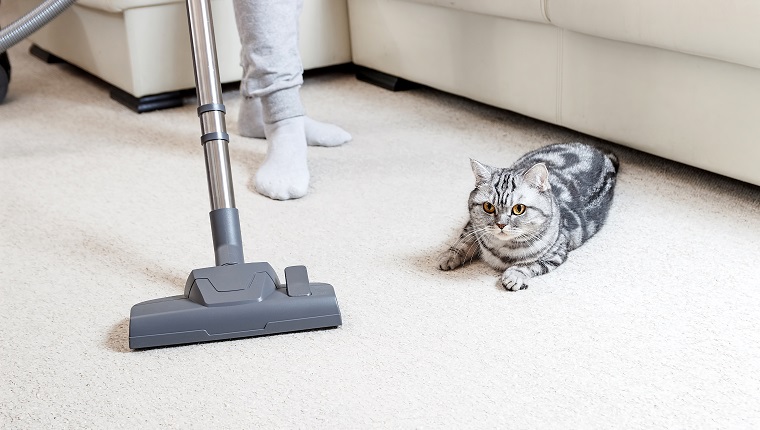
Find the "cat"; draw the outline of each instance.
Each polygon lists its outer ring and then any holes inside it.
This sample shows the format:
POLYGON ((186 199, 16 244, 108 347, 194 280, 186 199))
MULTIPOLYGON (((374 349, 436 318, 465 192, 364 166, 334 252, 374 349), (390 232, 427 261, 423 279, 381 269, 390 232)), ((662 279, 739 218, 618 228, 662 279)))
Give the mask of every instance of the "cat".
POLYGON ((596 233, 605 222, 612 200, 619 164, 617 156, 583 143, 559 143, 540 148, 524 155, 508 168, 492 167, 471 159, 471 165, 477 183, 469 198, 470 219, 461 233, 457 242, 439 256, 438 265, 441 270, 452 270, 478 257, 494 268, 503 271, 500 282, 505 289, 515 291, 527 288, 527 280, 549 272, 565 262, 568 252, 576 249, 596 233))

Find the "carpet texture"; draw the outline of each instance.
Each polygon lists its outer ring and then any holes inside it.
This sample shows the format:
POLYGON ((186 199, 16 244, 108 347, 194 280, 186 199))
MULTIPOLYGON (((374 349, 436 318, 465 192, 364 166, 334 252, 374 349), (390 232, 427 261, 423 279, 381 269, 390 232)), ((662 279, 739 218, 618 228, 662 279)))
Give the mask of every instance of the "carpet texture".
POLYGON ((182 108, 137 115, 108 98, 108 87, 68 65, 47 65, 29 56, 25 42, 10 51, 14 74, 7 101, 0 107, 0 235, 0 428, 616 428, 756 428, 760 426, 760 192, 758 188, 426 88, 393 94, 341 73, 308 75, 301 94, 310 116, 342 125, 355 139, 343 148, 308 148, 312 182, 306 198, 284 202, 265 199, 251 188, 251 178, 265 157, 266 141, 237 136, 238 92, 225 92, 234 180, 247 261, 269 261, 281 276, 286 265, 306 264, 312 280, 334 284, 345 323, 336 329, 141 351, 128 349, 129 310, 138 302, 182 293, 189 270, 213 265, 205 168, 193 98, 182 108), (621 159, 621 171, 608 224, 554 272, 533 280, 526 291, 506 292, 498 284, 498 273, 479 261, 453 272, 440 272, 434 263, 467 220, 466 200, 474 182, 468 158, 506 167, 528 150, 561 141, 581 141, 614 150, 621 159))

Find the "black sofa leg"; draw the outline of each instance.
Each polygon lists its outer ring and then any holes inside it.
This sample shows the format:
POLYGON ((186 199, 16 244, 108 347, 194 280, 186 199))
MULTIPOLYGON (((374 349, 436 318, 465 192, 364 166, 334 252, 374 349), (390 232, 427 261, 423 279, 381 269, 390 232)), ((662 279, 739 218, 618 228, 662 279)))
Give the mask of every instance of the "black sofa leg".
POLYGON ((380 87, 392 91, 404 91, 416 88, 418 88, 420 85, 410 81, 372 69, 360 66, 356 66, 356 77, 360 80, 380 87))
POLYGON ((29 49, 30 54, 48 64, 55 64, 64 63, 66 61, 46 51, 35 44, 33 44, 29 49))
POLYGON ((183 101, 186 91, 177 91, 145 96, 141 97, 136 97, 116 87, 112 87, 110 91, 110 97, 114 100, 127 107, 137 113, 142 113, 161 109, 165 109, 183 106, 183 101))

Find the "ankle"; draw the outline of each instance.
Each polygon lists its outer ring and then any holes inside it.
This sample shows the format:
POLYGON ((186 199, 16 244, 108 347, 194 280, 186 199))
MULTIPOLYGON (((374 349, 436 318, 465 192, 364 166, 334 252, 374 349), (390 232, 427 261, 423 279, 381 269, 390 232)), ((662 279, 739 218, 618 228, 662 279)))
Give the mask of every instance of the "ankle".
POLYGON ((259 138, 264 138, 265 134, 263 118, 263 110, 260 98, 254 97, 244 97, 241 102, 238 117, 238 132, 242 137, 259 138))

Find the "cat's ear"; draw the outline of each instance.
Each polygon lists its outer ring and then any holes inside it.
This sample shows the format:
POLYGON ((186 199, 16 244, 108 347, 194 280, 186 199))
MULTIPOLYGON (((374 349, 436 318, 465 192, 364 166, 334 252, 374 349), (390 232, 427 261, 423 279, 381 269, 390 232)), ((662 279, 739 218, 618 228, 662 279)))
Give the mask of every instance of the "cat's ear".
POLYGON ((535 187, 540 191, 548 191, 550 188, 549 177, 549 173, 547 168, 544 163, 538 163, 526 171, 523 177, 525 182, 535 187))
POLYGON ((470 159, 472 169, 474 174, 476 178, 476 183, 478 184, 489 181, 492 176, 492 168, 473 159, 470 159))

